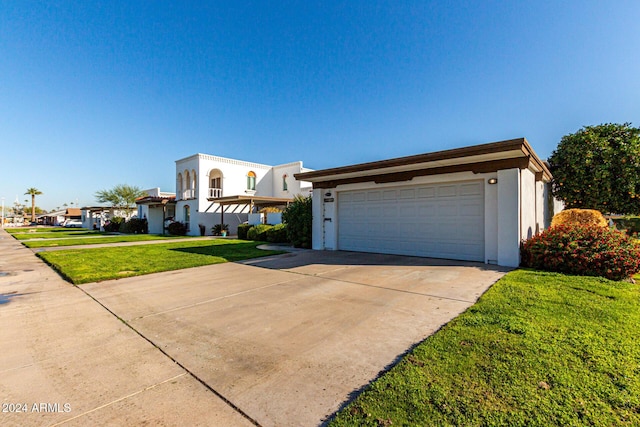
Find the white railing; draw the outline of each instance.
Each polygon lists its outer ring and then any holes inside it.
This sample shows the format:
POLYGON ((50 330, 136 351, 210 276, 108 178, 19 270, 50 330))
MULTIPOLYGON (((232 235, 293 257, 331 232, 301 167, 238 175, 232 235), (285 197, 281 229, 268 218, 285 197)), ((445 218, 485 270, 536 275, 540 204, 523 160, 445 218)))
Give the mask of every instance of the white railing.
POLYGON ((190 199, 195 198, 195 190, 193 189, 188 189, 184 191, 183 190, 182 199, 190 199))
POLYGON ((218 198, 222 197, 222 189, 220 188, 209 188, 208 191, 208 197, 211 198, 218 198))

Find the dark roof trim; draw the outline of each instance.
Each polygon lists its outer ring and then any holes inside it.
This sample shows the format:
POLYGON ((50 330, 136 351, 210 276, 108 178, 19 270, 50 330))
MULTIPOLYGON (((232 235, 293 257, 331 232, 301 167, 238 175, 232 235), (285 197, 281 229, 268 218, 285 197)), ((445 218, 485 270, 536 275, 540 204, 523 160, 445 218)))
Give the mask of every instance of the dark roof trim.
POLYGON ((374 181, 379 182, 388 182, 408 180, 415 176, 422 176, 467 171, 472 171, 476 173, 491 172, 507 168, 518 167, 522 169, 530 167, 537 173, 541 172, 546 180, 551 180, 551 174, 548 168, 537 156, 525 138, 514 139, 467 147, 422 154, 354 165, 295 174, 295 178, 299 180, 310 181, 314 184, 314 188, 325 188, 346 183, 374 181), (474 156, 486 156, 489 155, 498 155, 498 159, 473 162, 470 158, 474 156), (468 163, 451 164, 444 166, 439 166, 434 162, 449 161, 457 159, 464 160, 466 157, 468 163), (403 169, 400 171, 384 171, 390 168, 403 169), (356 175, 345 178, 345 174, 356 175), (500 159, 500 153, 505 155, 500 159))
POLYGON ((463 172, 484 173, 496 172, 501 169, 510 169, 514 168, 525 169, 529 166, 529 157, 519 157, 515 158, 484 162, 464 164, 440 167, 420 169, 403 172, 389 173, 390 174, 369 175, 325 181, 317 181, 312 183, 314 188, 334 188, 339 185, 366 182, 372 181, 378 184, 381 183, 409 181, 418 176, 424 176, 463 172))
POLYGON ((272 206, 285 205, 292 202, 294 199, 286 198, 266 197, 254 196, 236 195, 234 196, 228 196, 217 198, 209 198, 206 200, 223 205, 245 205, 268 206, 272 206))

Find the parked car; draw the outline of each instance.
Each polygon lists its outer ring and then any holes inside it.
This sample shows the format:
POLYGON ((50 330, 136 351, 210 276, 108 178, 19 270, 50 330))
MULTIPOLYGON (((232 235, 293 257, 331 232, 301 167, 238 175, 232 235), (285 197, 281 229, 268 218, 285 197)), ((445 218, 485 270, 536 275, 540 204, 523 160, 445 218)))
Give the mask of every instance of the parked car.
POLYGON ((64 227, 69 228, 81 228, 83 225, 81 221, 79 220, 69 220, 64 222, 64 227))

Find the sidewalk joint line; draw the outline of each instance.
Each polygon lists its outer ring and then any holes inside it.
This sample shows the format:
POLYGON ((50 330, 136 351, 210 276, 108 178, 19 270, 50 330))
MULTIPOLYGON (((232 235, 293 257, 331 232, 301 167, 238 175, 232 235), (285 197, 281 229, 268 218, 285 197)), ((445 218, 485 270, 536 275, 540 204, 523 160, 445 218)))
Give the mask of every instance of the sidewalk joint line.
POLYGON ((82 292, 98 304, 142 338, 149 343, 164 355, 181 368, 193 378, 238 413, 254 425, 258 427, 262 427, 260 423, 223 395, 208 384, 176 359, 170 355, 160 347, 131 325, 124 319, 120 317, 89 293, 79 286, 75 287, 82 292))

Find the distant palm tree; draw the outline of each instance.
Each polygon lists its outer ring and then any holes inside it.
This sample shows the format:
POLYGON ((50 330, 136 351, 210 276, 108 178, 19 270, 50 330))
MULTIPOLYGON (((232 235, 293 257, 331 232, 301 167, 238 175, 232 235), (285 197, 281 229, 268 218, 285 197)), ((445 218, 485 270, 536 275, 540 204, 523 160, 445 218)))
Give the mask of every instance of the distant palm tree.
POLYGON ((43 194, 41 191, 36 188, 31 187, 33 188, 28 188, 25 194, 27 194, 31 195, 31 205, 32 203, 31 210, 31 222, 35 222, 35 196, 43 194))

